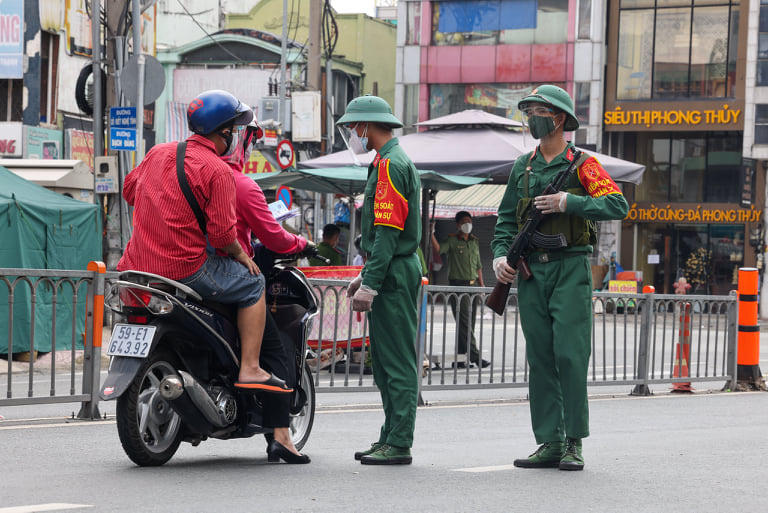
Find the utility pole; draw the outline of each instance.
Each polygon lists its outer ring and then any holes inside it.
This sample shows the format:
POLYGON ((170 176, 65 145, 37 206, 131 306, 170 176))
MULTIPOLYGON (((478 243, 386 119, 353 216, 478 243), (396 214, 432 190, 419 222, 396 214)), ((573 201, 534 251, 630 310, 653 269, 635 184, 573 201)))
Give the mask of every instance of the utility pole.
POLYGON ((321 42, 321 31, 323 4, 323 0, 310 0, 309 31, 309 45, 307 65, 307 86, 309 90, 315 90, 320 91, 322 88, 321 79, 322 81, 321 42))
MULTIPOLYGON (((106 235, 103 244, 103 254, 108 269, 114 270, 122 254, 121 212, 122 190, 124 164, 120 163, 119 182, 119 194, 105 195, 107 215, 105 223, 105 229, 106 235)), ((106 62, 107 66, 107 99, 105 103, 105 108, 120 105, 115 76, 121 66, 122 56, 122 37, 119 35, 107 40, 106 62)), ((110 30, 106 31, 110 34, 117 34, 120 17, 126 5, 129 0, 109 0, 104 3, 106 11, 106 19, 110 30)), ((110 150, 109 155, 117 155, 116 151, 110 150)))
POLYGON ((282 25, 281 58, 280 64, 281 72, 281 76, 279 90, 280 100, 279 98, 280 112, 281 131, 284 132, 287 126, 286 99, 286 85, 287 49, 288 27, 288 19, 289 15, 288 8, 288 0, 283 0, 283 21, 282 25))
MULTIPOLYGON (((104 129, 103 125, 104 99, 102 95, 101 56, 101 41, 100 20, 101 0, 91 0, 92 49, 92 71, 94 95, 93 100, 93 140, 94 166, 97 157, 102 156, 104 147, 104 129)), ((98 204, 98 195, 94 195, 95 200, 98 204)), ((94 183, 96 174, 94 171, 94 183)))
POLYGON ((144 103, 145 60, 142 53, 141 42, 141 9, 140 0, 131 0, 132 13, 133 51, 133 55, 138 57, 138 64, 137 97, 136 108, 137 116, 136 120, 137 130, 137 136, 135 160, 137 166, 143 159, 144 154, 143 145, 144 103))

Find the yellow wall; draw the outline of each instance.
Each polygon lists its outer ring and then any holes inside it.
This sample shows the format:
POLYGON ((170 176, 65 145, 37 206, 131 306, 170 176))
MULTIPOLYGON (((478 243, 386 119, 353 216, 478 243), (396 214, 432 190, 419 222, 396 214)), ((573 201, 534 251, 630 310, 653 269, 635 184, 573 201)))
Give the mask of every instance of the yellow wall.
MULTIPOLYGON (((334 69, 341 69, 353 75, 361 76, 360 85, 360 94, 371 93, 374 82, 378 82, 378 94, 394 106, 396 26, 363 14, 336 14, 336 19, 339 30, 338 42, 333 55, 342 55, 345 61, 362 65, 362 73, 352 65, 346 65, 341 62, 334 62, 334 69)), ((282 0, 262 0, 246 15, 231 14, 227 16, 226 28, 250 28, 272 33, 279 37, 282 33, 282 0)), ((310 0, 293 0, 288 4, 294 4, 294 9, 289 19, 288 33, 290 38, 302 44, 308 42, 309 24, 310 0)))

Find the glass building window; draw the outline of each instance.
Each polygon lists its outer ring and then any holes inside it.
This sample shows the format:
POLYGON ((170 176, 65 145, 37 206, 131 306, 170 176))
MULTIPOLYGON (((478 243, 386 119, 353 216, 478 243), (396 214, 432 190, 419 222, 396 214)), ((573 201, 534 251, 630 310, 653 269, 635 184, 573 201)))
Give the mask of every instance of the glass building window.
POLYGON ((421 2, 406 2, 406 45, 419 45, 421 40, 420 36, 421 28, 421 2))
POLYGON ((40 100, 40 122, 52 124, 56 123, 57 95, 57 88, 56 88, 58 69, 58 58, 59 36, 41 30, 41 47, 40 100))
POLYGON ((575 82, 575 93, 574 97, 575 103, 575 113, 580 125, 589 125, 590 103, 590 94, 591 82, 575 82))
POLYGON ((673 283, 680 277, 685 277, 692 286, 691 292, 695 294, 711 294, 724 295, 734 289, 736 272, 744 264, 744 242, 745 232, 744 225, 684 224, 669 225, 661 224, 639 224, 638 251, 643 257, 638 259, 639 267, 643 273, 644 281, 655 286, 657 291, 668 294, 673 292, 673 283), (646 256, 652 252, 660 256, 660 264, 648 264, 646 256))
POLYGON ((636 188, 636 200, 644 202, 690 202, 739 203, 739 175, 741 167, 742 137, 737 131, 720 133, 662 134, 657 133, 639 134, 637 141, 637 161, 646 165, 646 170, 643 177, 643 183, 636 188))
POLYGON ((578 23, 578 39, 590 39, 591 25, 591 20, 592 0, 579 0, 578 23))
MULTIPOLYGON (((478 109, 512 119, 521 120, 517 105, 519 101, 528 94, 538 84, 510 83, 484 83, 482 84, 430 84, 429 111, 430 119, 469 109, 478 109)), ((559 87, 566 88, 564 83, 554 83, 559 87)))
POLYGON ((568 0, 444 0, 432 3, 432 44, 438 46, 461 45, 539 44, 566 43, 568 27, 568 0))
POLYGON ((739 18, 739 3, 727 0, 655 0, 622 0, 620 5, 616 99, 625 100, 669 99, 689 97, 698 98, 734 97, 735 89, 736 53, 739 18))
POLYGON ((756 104, 755 131, 755 138, 754 140, 755 144, 768 144, 768 104, 756 104))
POLYGON ((419 92, 420 86, 417 84, 413 85, 404 85, 404 102, 403 121, 404 125, 403 132, 404 134, 416 132, 417 128, 412 125, 418 122, 419 110, 419 92))
POLYGON ((758 58, 757 65, 757 69, 756 86, 768 86, 768 5, 761 5, 760 9, 759 20, 758 58))
POLYGON ((8 79, 4 80, 0 80, 0 121, 4 121, 8 122, 15 121, 22 121, 23 117, 22 95, 23 93, 23 80, 19 79, 8 79))

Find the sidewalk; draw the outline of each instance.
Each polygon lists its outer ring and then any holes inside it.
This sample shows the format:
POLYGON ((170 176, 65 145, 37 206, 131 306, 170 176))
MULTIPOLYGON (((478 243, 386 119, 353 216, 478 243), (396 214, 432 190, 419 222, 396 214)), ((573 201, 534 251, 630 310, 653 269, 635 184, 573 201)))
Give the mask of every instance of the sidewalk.
MULTIPOLYGON (((57 349, 55 356, 55 367, 57 371, 62 370, 67 371, 71 369, 72 365, 72 351, 65 349, 57 349)), ((54 352, 39 354, 33 363, 34 372, 49 372, 54 364, 54 352)), ((11 362, 11 374, 29 374, 30 362, 14 361, 11 362)), ((84 354, 84 350, 76 350, 74 353, 74 364, 76 370, 82 370, 84 354)), ((0 355, 0 375, 8 375, 8 366, 7 355, 0 355)), ((104 326, 102 337, 103 345, 107 344, 111 335, 111 329, 104 326)), ((103 346, 101 358, 102 362, 101 369, 106 370, 109 364, 109 359, 104 353, 105 348, 103 346)))

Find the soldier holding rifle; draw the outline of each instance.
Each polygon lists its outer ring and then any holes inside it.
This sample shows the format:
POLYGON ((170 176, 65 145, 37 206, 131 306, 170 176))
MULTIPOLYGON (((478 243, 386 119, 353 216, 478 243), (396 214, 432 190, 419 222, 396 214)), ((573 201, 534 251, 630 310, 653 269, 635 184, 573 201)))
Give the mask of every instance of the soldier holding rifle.
POLYGON ((623 219, 628 211, 628 205, 620 190, 595 158, 579 153, 563 134, 576 130, 579 124, 574 112, 572 100, 566 91, 553 85, 542 85, 517 104, 533 137, 541 141, 536 150, 519 158, 515 163, 500 207, 492 247, 495 258, 492 266, 499 283, 510 284, 518 273, 518 300, 530 372, 529 394, 532 425, 538 449, 527 458, 514 460, 514 466, 526 468, 559 468, 563 470, 583 470, 582 439, 588 436, 587 370, 591 351, 592 278, 588 257, 596 240, 595 220, 623 219), (536 216, 539 239, 545 247, 530 244, 519 260, 508 261, 508 252, 528 220, 536 216), (555 191, 544 195, 544 190, 562 170, 567 168, 573 171, 555 191))

